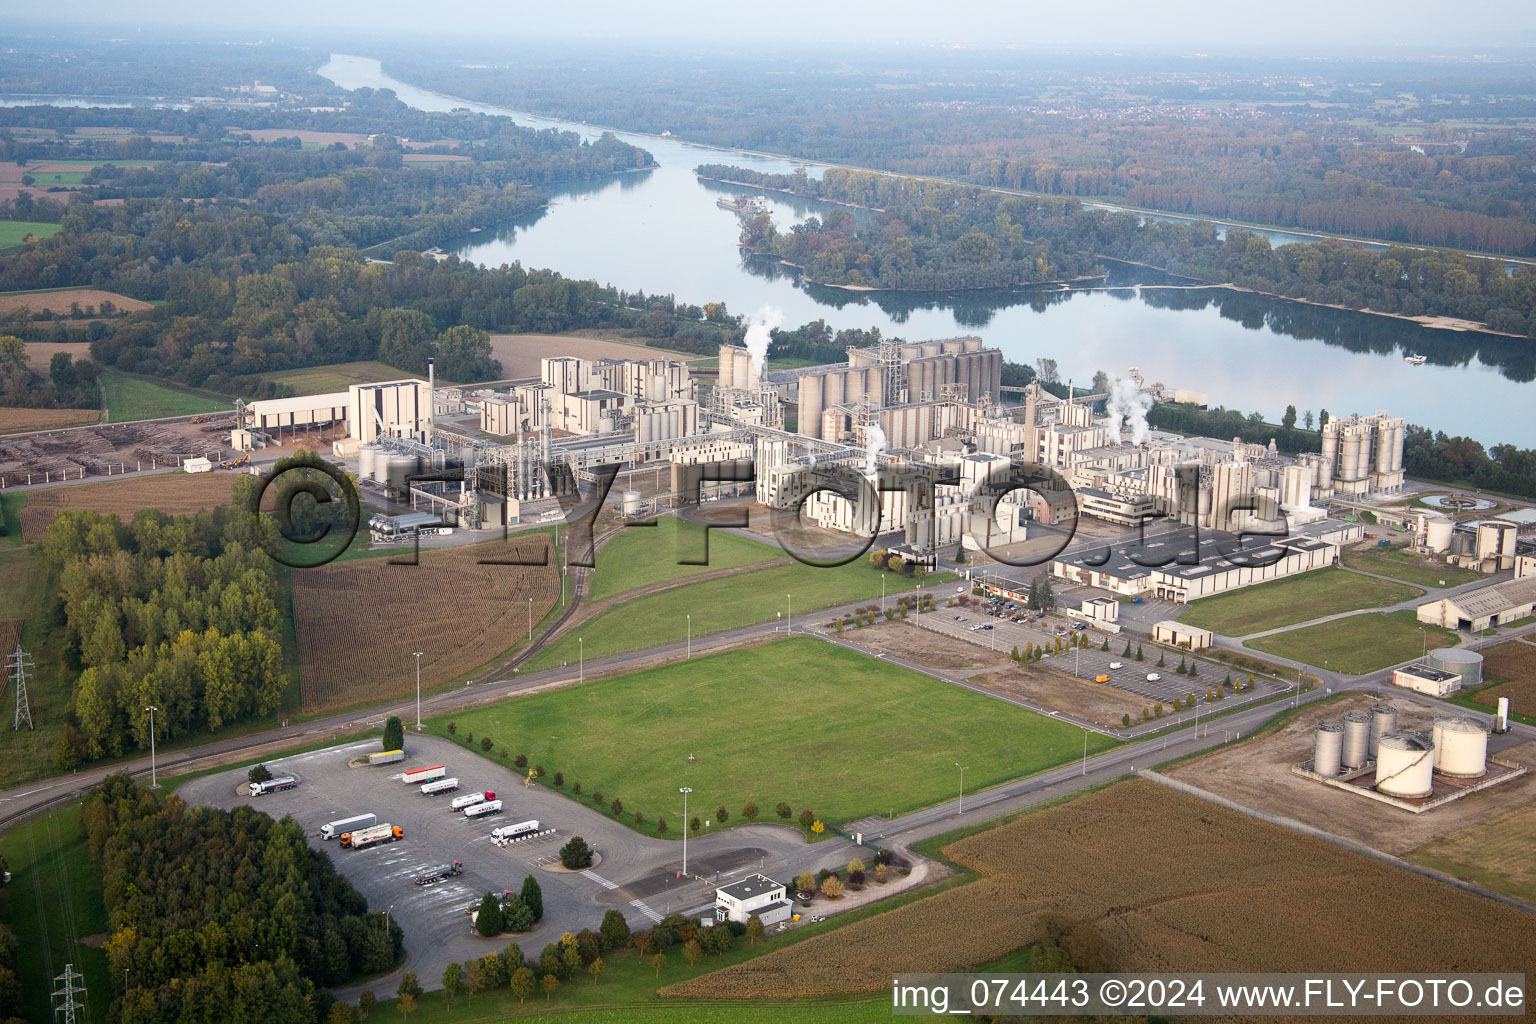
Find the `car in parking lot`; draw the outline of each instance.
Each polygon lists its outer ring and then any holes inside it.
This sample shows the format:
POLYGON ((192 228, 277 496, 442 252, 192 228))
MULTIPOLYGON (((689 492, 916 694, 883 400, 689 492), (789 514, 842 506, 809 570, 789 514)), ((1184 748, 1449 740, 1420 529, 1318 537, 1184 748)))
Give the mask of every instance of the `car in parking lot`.
POLYGON ((1087 627, 1085 623, 1080 622, 1072 623, 1071 629, 1079 631, 1082 630, 1086 630, 1087 627))
POLYGON ((1055 630, 1055 635, 1058 637, 1065 637, 1068 635, 1068 631, 1063 628, 1055 630))
POLYGON ((993 624, 984 624, 981 629, 987 630, 991 630, 994 628, 993 624))
POLYGON ((1146 675, 1147 681, 1152 682, 1158 681, 1162 678, 1159 673, 1153 672, 1146 675))
POLYGON ((1106 674, 1100 674, 1095 677, 1094 681, 1098 683, 1105 683, 1109 682, 1109 676, 1106 674))
POLYGON ((955 621, 964 622, 966 620, 965 616, 959 615, 955 615, 954 618, 955 621))
POLYGON ((1123 667, 1122 662, 1116 661, 1112 661, 1109 665, 1109 669, 1119 669, 1123 667))

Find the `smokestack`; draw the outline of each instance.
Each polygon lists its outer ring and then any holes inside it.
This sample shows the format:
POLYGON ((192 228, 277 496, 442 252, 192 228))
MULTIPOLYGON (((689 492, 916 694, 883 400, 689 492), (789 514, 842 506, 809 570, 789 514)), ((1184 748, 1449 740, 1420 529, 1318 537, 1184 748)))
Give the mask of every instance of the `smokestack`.
POLYGON ((435 391, 435 359, 429 356, 428 365, 428 377, 429 389, 435 391))
POLYGON ((429 389, 427 415, 424 433, 426 443, 431 443, 435 413, 435 359, 429 356, 428 365, 428 377, 429 389))

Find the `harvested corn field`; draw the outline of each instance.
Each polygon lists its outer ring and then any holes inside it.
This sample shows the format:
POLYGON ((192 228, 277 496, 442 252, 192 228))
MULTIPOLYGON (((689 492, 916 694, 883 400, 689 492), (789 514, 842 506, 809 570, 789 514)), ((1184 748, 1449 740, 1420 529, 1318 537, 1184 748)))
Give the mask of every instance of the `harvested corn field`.
POLYGON ((527 638, 530 597, 534 624, 559 600, 559 580, 552 560, 549 566, 481 565, 480 559, 536 558, 548 548, 547 537, 539 536, 420 554, 418 566, 389 564, 411 559, 411 549, 402 547, 392 558, 376 557, 339 562, 293 573, 293 613, 298 646, 304 711, 341 707, 401 694, 415 688, 415 651, 422 651, 421 667, 424 684, 440 683, 465 676, 527 638))
MULTIPOLYGON (((20 308, 32 313, 49 312, 57 316, 109 316, 115 313, 139 311, 152 308, 151 303, 109 291, 87 288, 70 288, 57 290, 0 293, 0 316, 20 308)), ((69 168, 76 171, 82 168, 69 168)))
POLYGON ((1497 708, 1499 697, 1509 698, 1512 711, 1529 715, 1536 709, 1536 645, 1522 640, 1511 640, 1483 651, 1485 659, 1483 670, 1484 678, 1496 681, 1496 685, 1486 686, 1470 694, 1475 703, 1493 709, 1497 708))
POLYGON ((101 413, 96 409, 0 407, 0 434, 54 429, 93 424, 100 419, 101 413))
POLYGON ((26 507, 20 512, 23 540, 29 543, 40 539, 60 512, 69 509, 90 509, 113 515, 127 523, 139 509, 152 508, 174 515, 186 515, 205 509, 228 505, 231 501, 233 478, 228 472, 195 474, 176 473, 127 478, 37 490, 29 493, 26 507))
POLYGON ((1536 956, 1536 931, 1524 913, 1143 780, 1131 779, 946 846, 945 855, 983 876, 979 880, 790 946, 760 958, 661 989, 663 996, 698 998, 800 997, 877 991, 889 986, 892 973, 949 971, 996 959, 1037 939, 1037 916, 1048 911, 1093 924, 1109 944, 1117 971, 1329 971, 1344 963, 1361 972, 1465 970, 1474 950, 1478 970, 1523 972, 1536 956))

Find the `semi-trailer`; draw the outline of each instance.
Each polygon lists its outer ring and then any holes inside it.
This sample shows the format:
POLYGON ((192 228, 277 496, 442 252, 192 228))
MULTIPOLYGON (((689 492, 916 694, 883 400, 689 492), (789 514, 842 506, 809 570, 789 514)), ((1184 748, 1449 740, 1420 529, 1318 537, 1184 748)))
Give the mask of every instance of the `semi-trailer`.
POLYGON ((402 775, 402 781, 408 784, 418 784, 437 780, 447 776, 447 768, 440 764, 406 771, 402 775))
POLYGON ((467 794, 456 798, 449 804, 452 810, 459 811, 474 805, 496 799, 495 791, 485 791, 467 794))
POLYGON ((353 816, 328 823, 321 827, 320 834, 324 840, 334 839, 346 832, 376 825, 377 819, 373 813, 353 816))
POLYGON ((465 818, 473 818, 502 813, 502 800, 496 799, 478 803, 464 809, 465 818))
POLYGON ((446 778, 421 785, 420 792, 424 795, 435 795, 454 791, 459 788, 459 780, 455 778, 446 778))
POLYGON ((536 820, 530 820, 519 823, 497 828, 491 834, 492 839, 503 840, 518 838, 536 833, 540 830, 540 822, 536 820))
POLYGON ((430 885, 450 877, 463 875, 463 864, 456 860, 450 863, 438 865, 418 871, 413 877, 414 884, 419 886, 430 885))
POLYGON ((390 751, 376 752, 369 755, 368 760, 370 765, 379 765, 399 762, 405 758, 405 753, 403 749, 399 749, 390 751))
POLYGON ((293 789, 298 785, 298 779, 291 777, 282 777, 269 780, 264 782, 252 783, 249 788, 252 797, 293 789))
POLYGON ((355 850, 378 844, 396 841, 403 838, 403 828, 385 823, 341 834, 341 847, 355 850))

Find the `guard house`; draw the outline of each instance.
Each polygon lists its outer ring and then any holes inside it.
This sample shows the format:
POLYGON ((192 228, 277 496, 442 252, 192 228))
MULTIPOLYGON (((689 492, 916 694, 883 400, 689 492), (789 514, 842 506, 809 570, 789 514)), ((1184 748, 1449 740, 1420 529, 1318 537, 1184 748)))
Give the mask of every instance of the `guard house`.
POLYGON ((786 897, 785 886, 762 874, 755 874, 740 881, 721 886, 717 891, 716 920, 746 923, 752 915, 757 915, 764 925, 768 926, 789 920, 793 907, 786 897))

